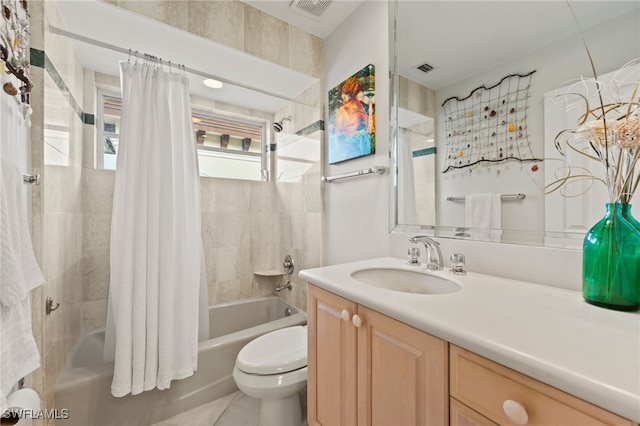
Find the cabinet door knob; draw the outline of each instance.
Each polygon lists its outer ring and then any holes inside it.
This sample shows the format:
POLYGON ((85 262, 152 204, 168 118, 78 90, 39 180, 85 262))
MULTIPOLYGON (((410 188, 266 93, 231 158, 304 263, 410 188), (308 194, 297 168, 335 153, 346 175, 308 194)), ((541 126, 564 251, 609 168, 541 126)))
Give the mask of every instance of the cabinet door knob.
POLYGON ((359 328, 362 324, 362 320, 356 313, 354 316, 353 314, 352 322, 356 328, 359 328))
POLYGON ((516 401, 510 400, 505 400, 503 403, 503 410, 505 414, 510 420, 519 425, 526 425, 528 422, 528 416, 525 407, 520 403, 516 401))
POLYGON ((341 314, 341 318, 345 321, 349 321, 350 319, 350 313, 345 309, 346 310, 342 310, 341 314))

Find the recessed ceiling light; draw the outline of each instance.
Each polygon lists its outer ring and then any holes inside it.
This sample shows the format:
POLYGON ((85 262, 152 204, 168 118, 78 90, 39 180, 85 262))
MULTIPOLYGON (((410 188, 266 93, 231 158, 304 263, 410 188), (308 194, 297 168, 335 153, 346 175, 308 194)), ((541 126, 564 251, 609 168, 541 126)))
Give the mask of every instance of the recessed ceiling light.
POLYGON ((216 89, 221 88, 223 87, 223 83, 217 80, 213 79, 205 79, 202 83, 208 87, 216 89))

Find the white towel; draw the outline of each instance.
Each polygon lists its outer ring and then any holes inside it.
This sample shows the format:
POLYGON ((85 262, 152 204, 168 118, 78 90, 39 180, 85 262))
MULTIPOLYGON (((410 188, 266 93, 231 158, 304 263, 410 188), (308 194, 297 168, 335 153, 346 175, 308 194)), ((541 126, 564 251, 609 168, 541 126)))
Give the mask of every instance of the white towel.
POLYGON ((501 198, 500 194, 484 193, 474 194, 466 196, 465 211, 466 220, 465 227, 470 228, 470 233, 473 239, 499 242, 501 239, 501 198))
POLYGON ((29 229, 28 220, 29 210, 24 204, 23 192, 28 189, 22 181, 21 171, 13 164, 5 159, 5 151, 0 163, 0 301, 5 306, 10 306, 25 300, 30 291, 43 283, 44 279, 34 254, 29 229))
POLYGON ((6 397, 17 382, 35 370, 40 367, 40 356, 32 333, 30 303, 29 296, 21 302, 8 306, 0 305, 0 414, 6 407, 6 397))
MULTIPOLYGON (((3 94, 0 98, 0 407, 4 407, 6 403, 5 397, 17 381, 40 366, 40 356, 32 333, 29 291, 42 284, 44 280, 34 254, 29 230, 28 187, 22 182, 21 167, 26 168, 25 147, 29 142, 29 126, 22 115, 21 106, 15 98, 3 94)), ((9 82, 12 77, 3 74, 0 83, 9 82)))

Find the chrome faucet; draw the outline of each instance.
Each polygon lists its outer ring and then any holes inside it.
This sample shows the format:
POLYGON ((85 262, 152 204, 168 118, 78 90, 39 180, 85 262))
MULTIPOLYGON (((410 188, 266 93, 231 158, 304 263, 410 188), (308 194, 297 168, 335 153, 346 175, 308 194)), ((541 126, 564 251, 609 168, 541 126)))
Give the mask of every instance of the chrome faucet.
POLYGON ((424 244, 426 253, 426 258, 427 270, 442 270, 444 262, 441 250, 437 241, 428 236, 424 235, 418 235, 413 237, 408 240, 413 244, 422 243, 424 244), (432 256, 434 249, 436 253, 436 259, 433 261, 432 256))

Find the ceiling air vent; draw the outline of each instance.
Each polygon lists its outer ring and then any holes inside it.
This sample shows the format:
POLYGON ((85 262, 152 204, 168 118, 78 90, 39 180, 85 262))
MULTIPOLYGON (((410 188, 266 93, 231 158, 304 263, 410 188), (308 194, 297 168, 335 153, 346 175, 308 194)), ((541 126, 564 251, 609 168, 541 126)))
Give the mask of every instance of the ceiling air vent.
POLYGON ((292 3, 290 8, 299 12, 304 12, 312 15, 316 17, 320 17, 327 9, 333 0, 294 0, 292 3))
POLYGON ((424 63, 420 65, 416 68, 425 73, 427 73, 435 68, 434 67, 426 63, 424 63))

